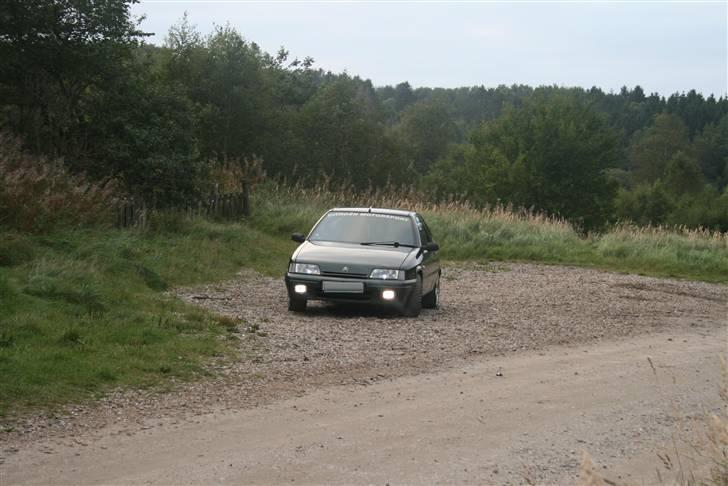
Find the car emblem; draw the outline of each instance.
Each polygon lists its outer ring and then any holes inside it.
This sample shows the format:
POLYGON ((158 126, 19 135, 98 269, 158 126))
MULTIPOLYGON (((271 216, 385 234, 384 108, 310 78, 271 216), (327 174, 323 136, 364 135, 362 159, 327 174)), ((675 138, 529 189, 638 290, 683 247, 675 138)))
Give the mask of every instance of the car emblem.
POLYGON ((345 265, 342 269, 343 272, 349 272, 349 268, 346 266, 345 265))

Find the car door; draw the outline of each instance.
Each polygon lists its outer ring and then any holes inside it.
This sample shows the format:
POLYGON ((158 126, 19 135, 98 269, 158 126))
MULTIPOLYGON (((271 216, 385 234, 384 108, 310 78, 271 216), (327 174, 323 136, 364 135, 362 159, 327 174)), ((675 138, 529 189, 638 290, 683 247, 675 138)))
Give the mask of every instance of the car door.
MULTIPOLYGON (((422 263, 423 273, 423 294, 429 293, 435 287, 440 270, 439 251, 430 251, 424 250, 422 263)), ((420 236, 421 244, 424 245, 433 241, 431 233, 424 220, 418 213, 415 217, 418 231, 420 236)))

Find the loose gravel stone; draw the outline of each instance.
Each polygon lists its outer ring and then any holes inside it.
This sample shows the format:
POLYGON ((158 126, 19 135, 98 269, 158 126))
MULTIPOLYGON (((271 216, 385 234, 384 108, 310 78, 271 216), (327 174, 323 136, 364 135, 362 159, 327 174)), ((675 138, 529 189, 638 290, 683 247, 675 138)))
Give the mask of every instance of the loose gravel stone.
MULTIPOLYGON (((204 414, 261 405, 276 399, 300 395, 315 387, 344 384, 365 386, 384 379, 429 371, 445 366, 455 366, 471 356, 484 355, 494 356, 557 345, 575 345, 685 327, 713 327, 727 318, 728 286, 621 274, 581 268, 530 264, 448 265, 443 274, 441 309, 424 309, 419 318, 405 318, 384 310, 311 302, 305 314, 288 313, 286 291, 282 278, 269 278, 246 269, 229 282, 175 290, 175 294, 183 300, 238 320, 237 360, 216 359, 208 365, 213 376, 190 383, 172 383, 172 391, 116 390, 92 405, 74 405, 52 416, 34 416, 13 422, 11 431, 0 435, 5 450, 36 439, 54 437, 69 444, 75 434, 110 426, 120 434, 138 433, 151 426, 170 425, 204 414)), ((493 369, 496 374, 507 376, 507 370, 493 369)))

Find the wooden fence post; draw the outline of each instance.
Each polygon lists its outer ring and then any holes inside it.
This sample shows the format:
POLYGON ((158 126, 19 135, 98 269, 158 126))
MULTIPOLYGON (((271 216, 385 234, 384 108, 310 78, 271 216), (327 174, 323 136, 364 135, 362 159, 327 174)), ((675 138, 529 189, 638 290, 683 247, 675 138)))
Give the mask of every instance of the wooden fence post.
POLYGON ((242 192, 242 214, 245 218, 250 216, 250 202, 249 198, 250 194, 250 188, 249 181, 245 180, 243 183, 242 192))
MULTIPOLYGON (((244 181, 242 185, 242 192, 221 194, 214 192, 206 197, 184 202, 167 210, 183 213, 190 217, 197 216, 220 217, 228 219, 236 219, 240 216, 249 217, 251 212, 250 201, 250 186, 248 181, 244 181)), ((138 205, 134 197, 124 201, 116 208, 115 217, 116 226, 120 228, 126 228, 138 226, 146 227, 148 223, 149 212, 157 210, 153 207, 148 207, 143 199, 138 205)))

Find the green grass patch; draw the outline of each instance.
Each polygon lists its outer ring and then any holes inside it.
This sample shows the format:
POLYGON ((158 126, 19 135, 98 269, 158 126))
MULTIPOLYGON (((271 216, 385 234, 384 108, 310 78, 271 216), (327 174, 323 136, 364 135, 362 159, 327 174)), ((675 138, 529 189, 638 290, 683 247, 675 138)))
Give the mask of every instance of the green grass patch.
POLYGON ((728 235, 694 230, 674 230, 659 228, 616 227, 602 234, 582 235, 567 222, 555 218, 498 208, 479 210, 467 205, 452 203, 428 204, 410 193, 361 194, 343 190, 336 191, 310 190, 299 187, 263 187, 259 189, 254 200, 253 226, 274 237, 287 238, 294 231, 307 232, 323 213, 331 207, 385 207, 416 210, 424 215, 442 249, 441 254, 446 261, 532 261, 544 263, 586 266, 623 272, 665 277, 674 277, 728 283, 728 235))
POLYGON ((269 275, 282 275, 294 243, 270 236, 243 224, 226 224, 164 216, 165 222, 154 221, 154 229, 138 230, 94 229, 59 231, 40 236, 27 236, 1 231, 0 256, 0 416, 49 407, 96 396, 114 386, 144 387, 157 385, 171 378, 190 379, 202 372, 205 360, 212 356, 231 355, 230 334, 238 323, 185 304, 163 292, 167 288, 231 278, 242 266, 250 267, 269 275))

